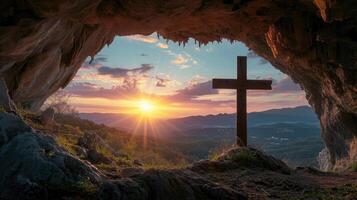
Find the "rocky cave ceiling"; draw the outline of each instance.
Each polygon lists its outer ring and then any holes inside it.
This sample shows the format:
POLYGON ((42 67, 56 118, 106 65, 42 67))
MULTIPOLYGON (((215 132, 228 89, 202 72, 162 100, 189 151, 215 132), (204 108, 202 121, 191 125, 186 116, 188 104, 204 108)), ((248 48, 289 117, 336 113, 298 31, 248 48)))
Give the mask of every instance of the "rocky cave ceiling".
POLYGON ((224 38, 241 41, 258 54, 268 60, 277 68, 287 74, 305 90, 308 100, 320 118, 323 138, 329 153, 326 158, 333 163, 338 159, 350 155, 348 144, 357 134, 357 103, 356 99, 357 89, 357 2, 353 0, 183 0, 46 0, 2 0, 0 7, 0 73, 7 83, 11 97, 17 103, 27 108, 38 109, 47 97, 60 88, 66 86, 74 76, 86 57, 93 56, 106 44, 110 44, 115 35, 148 34, 155 32, 169 40, 185 43, 190 36, 203 44, 212 41, 218 41, 224 38))

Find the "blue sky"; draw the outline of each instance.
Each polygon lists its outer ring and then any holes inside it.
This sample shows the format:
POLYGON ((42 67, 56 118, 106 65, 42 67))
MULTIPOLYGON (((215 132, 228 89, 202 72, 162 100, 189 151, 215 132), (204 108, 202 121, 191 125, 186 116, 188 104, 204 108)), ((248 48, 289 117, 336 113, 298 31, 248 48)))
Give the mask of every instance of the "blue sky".
MULTIPOLYGON (((158 40, 156 35, 151 35, 154 39, 151 43, 125 37, 116 37, 114 41, 110 46, 103 49, 99 54, 106 56, 108 60, 107 64, 112 66, 133 67, 137 66, 142 63, 149 63, 155 66, 155 70, 151 73, 162 73, 171 74, 175 78, 181 81, 188 81, 190 77, 198 75, 209 78, 216 77, 220 77, 227 78, 236 76, 236 57, 239 55, 247 55, 250 51, 243 43, 239 42, 231 43, 225 39, 220 43, 216 42, 200 47, 191 40, 184 46, 177 43, 167 42, 161 38, 158 40), (171 61, 179 54, 186 58, 192 57, 198 64, 194 64, 191 60, 183 64, 188 66, 186 68, 178 64, 173 64, 171 61), (165 48, 158 48, 159 44, 163 44, 165 48), (158 42, 154 42, 157 38, 158 42)), ((248 74, 249 78, 264 77, 272 77, 276 79, 283 79, 283 74, 268 63, 262 65, 259 57, 249 59, 248 74)))
POLYGON ((238 55, 244 56, 248 55, 248 79, 273 79, 273 91, 255 91, 249 92, 248 101, 248 111, 254 111, 265 110, 270 108, 289 107, 307 104, 304 96, 304 92, 285 75, 276 69, 272 65, 249 50, 243 43, 237 42, 231 43, 225 40, 220 43, 214 42, 200 47, 193 39, 184 45, 161 39, 154 34, 149 36, 136 35, 124 37, 116 37, 111 45, 102 49, 97 55, 92 62, 86 62, 70 85, 66 90, 73 95, 73 102, 81 112, 122 112, 127 109, 124 100, 131 100, 135 98, 150 98, 160 101, 160 104, 167 104, 175 107, 174 111, 169 109, 165 111, 172 117, 201 114, 214 114, 222 112, 235 112, 235 92, 230 90, 212 90, 210 82, 211 78, 236 78, 236 59, 238 55), (115 103, 113 110, 107 105, 115 103), (192 108, 190 113, 184 108, 192 108), (183 112, 178 111, 181 107, 183 112))

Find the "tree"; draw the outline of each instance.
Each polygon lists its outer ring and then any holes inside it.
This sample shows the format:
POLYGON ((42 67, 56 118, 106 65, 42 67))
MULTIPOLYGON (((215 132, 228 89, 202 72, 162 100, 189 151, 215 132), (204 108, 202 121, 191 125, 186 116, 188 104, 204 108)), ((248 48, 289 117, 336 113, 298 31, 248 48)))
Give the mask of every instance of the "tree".
POLYGON ((59 90, 48 98, 44 104, 43 107, 43 109, 49 108, 50 107, 54 109, 56 113, 63 114, 69 114, 74 116, 78 116, 78 112, 74 106, 70 105, 69 100, 70 102, 71 94, 63 90, 59 90))

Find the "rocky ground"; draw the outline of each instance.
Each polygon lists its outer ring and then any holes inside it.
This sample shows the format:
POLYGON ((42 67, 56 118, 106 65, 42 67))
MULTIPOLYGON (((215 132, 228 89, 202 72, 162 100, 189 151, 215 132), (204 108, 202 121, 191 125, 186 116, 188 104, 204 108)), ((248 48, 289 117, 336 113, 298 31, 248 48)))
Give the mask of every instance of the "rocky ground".
POLYGON ((145 170, 138 168, 127 168, 114 176, 109 176, 86 159, 81 159, 70 153, 56 143, 52 136, 37 131, 26 124, 22 118, 12 113, 0 112, 0 119, 1 128, 0 133, 0 199, 119 199, 223 199, 357 199, 357 173, 353 172, 333 173, 326 173, 310 168, 291 169, 281 161, 256 150, 247 148, 234 148, 211 160, 206 160, 195 163, 187 167, 174 169, 155 169, 145 170))

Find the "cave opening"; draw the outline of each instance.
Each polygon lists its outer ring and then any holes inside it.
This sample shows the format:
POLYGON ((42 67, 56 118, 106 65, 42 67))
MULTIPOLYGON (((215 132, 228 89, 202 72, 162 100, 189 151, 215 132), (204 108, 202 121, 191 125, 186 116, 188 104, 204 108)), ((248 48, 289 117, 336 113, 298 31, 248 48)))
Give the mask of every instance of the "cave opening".
POLYGON ((336 199, 356 199, 357 161, 357 46, 356 42, 357 12, 355 0, 336 1, 328 0, 64 0, 43 1, 32 0, 3 0, 0 8, 0 199, 251 199, 327 198, 336 199), (210 89, 210 78, 230 78, 235 76, 236 55, 247 55, 251 79, 271 78, 275 81, 271 93, 249 93, 250 117, 249 143, 274 155, 291 164, 316 166, 316 161, 305 164, 291 162, 302 158, 306 160, 313 158, 323 148, 318 157, 319 169, 337 171, 337 173, 326 173, 310 168, 291 168, 278 159, 250 148, 233 148, 219 155, 221 146, 228 146, 236 140, 231 135, 232 125, 233 93, 210 89), (160 138, 149 139, 151 127, 173 133, 172 129, 186 131, 160 138), (312 108, 289 103, 285 100, 294 102, 302 100, 312 108), (286 94, 297 88, 295 82, 305 91, 295 91, 295 95, 286 94), (197 50, 192 37, 200 44, 209 44, 197 50), (175 46, 171 41, 186 45, 185 49, 175 46), (289 109, 274 106, 280 104, 298 108, 289 109), (211 159, 195 162, 188 166, 191 161, 207 157, 211 159), (46 105, 56 105, 39 110, 47 99, 46 105), (223 47, 215 43, 211 46, 213 41, 223 41, 223 47), (122 123, 118 128, 110 128, 115 123, 122 123), (303 142, 298 136, 311 137, 303 142), (247 46, 235 42, 230 46, 229 41, 240 41, 247 46), (131 113, 135 120, 126 116, 118 118, 131 113), (110 57, 117 51, 121 56, 110 57), (154 118, 159 126, 152 126, 154 118), (290 155, 290 160, 280 155, 290 155), (160 37, 149 35, 156 32, 160 37), (103 47, 114 42, 108 49, 103 47), (272 71, 275 67, 281 71, 272 71))
MULTIPOLYGON (((44 108, 51 106, 59 110, 71 108, 70 112, 76 111, 81 118, 89 120, 122 130, 139 138, 139 145, 146 149, 156 145, 154 141, 161 141, 160 145, 169 145, 173 149, 187 158, 190 162, 211 157, 234 144, 235 130, 235 92, 229 91, 212 89, 211 79, 218 76, 228 78, 233 76, 237 73, 235 68, 237 55, 247 55, 249 64, 249 70, 248 77, 252 79, 273 79, 273 91, 248 91, 249 128, 248 133, 249 145, 267 152, 285 161, 292 166, 318 166, 316 158, 322 149, 323 145, 320 135, 320 126, 317 118, 307 103, 304 91, 286 75, 274 67, 265 59, 257 55, 241 42, 233 42, 226 40, 210 43, 206 45, 199 45, 195 40, 191 39, 184 45, 168 41, 154 33, 148 36, 140 35, 133 35, 115 38, 112 44, 105 47, 92 58, 87 58, 73 79, 67 87, 51 96, 44 105, 44 108), (64 96, 68 97, 64 100, 69 101, 69 107, 60 107, 58 100, 64 96), (202 120, 198 122, 188 122, 188 119, 195 121, 202 120)), ((141 155, 143 160, 147 160, 150 155, 141 155)), ((168 161, 162 158, 163 163, 168 161)))
MULTIPOLYGON (((87 56, 94 57, 103 46, 111 43, 116 35, 150 34, 155 31, 169 40, 185 43, 191 36, 203 44, 213 41, 219 41, 225 38, 234 41, 242 41, 257 54, 270 62, 277 68, 288 75, 304 89, 308 101, 320 120, 322 137, 326 145, 326 149, 322 153, 324 169, 332 169, 338 160, 348 159, 352 164, 356 158, 355 140, 356 136, 356 44, 354 36, 356 20, 356 10, 350 5, 352 1, 341 2, 317 1, 190 1, 157 1, 151 2, 104 0, 105 1, 71 2, 6 2, 2 7, 0 53, 1 75, 5 80, 11 99, 16 103, 33 110, 38 109, 48 97, 60 88, 64 88, 73 78, 87 56)), ((146 102, 144 107, 154 107, 146 102)), ((109 68, 105 68, 101 73, 106 73, 109 68)), ((152 68, 146 65, 138 67, 152 68)))

